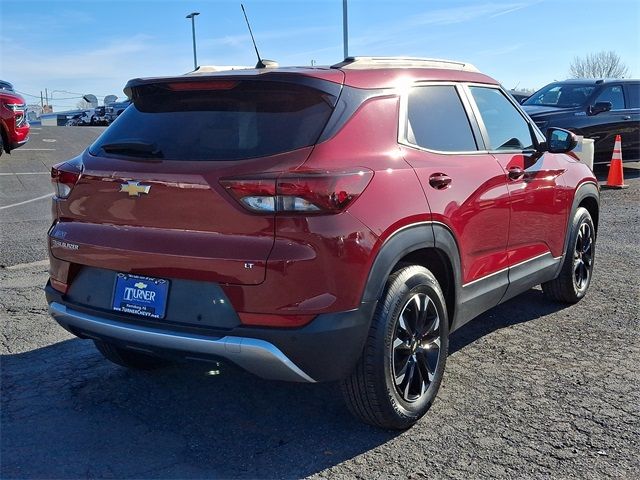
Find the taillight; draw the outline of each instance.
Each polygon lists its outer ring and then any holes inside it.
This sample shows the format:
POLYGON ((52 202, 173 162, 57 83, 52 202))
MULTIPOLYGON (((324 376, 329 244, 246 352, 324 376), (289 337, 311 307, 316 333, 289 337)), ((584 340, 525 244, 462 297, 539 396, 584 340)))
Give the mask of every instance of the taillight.
POLYGON ((76 163, 70 162, 63 162, 65 163, 58 164, 52 167, 51 172, 51 179, 54 189, 54 191, 57 197, 62 199, 67 198, 78 181, 82 173, 82 167, 76 163))
POLYGON ((236 81, 220 80, 214 81, 206 81, 174 82, 166 84, 170 90, 177 91, 211 90, 229 90, 234 88, 240 83, 236 81))
POLYGON ((369 183, 375 172, 367 169, 334 172, 316 171, 294 172, 283 174, 277 177, 270 175, 251 177, 224 179, 220 182, 227 191, 246 208, 254 212, 261 213, 287 212, 296 213, 316 214, 337 213, 343 210, 360 196, 369 183))
POLYGON ((15 112, 15 117, 16 127, 19 128, 24 126, 27 124, 27 120, 25 115, 23 111, 19 111, 15 112))
POLYGON ((25 113, 26 109, 26 105, 21 102, 11 102, 5 101, 4 104, 6 108, 10 110, 14 113, 15 123, 16 127, 23 127, 26 123, 26 117, 25 113))

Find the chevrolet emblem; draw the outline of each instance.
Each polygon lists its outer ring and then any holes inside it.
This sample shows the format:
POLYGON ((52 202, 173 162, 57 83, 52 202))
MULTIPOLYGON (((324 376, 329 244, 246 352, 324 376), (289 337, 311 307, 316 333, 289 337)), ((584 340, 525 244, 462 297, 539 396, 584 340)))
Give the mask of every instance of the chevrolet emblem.
POLYGON ((139 196, 141 193, 148 194, 151 186, 147 185, 142 185, 137 181, 129 181, 120 186, 120 192, 126 192, 130 196, 139 196))

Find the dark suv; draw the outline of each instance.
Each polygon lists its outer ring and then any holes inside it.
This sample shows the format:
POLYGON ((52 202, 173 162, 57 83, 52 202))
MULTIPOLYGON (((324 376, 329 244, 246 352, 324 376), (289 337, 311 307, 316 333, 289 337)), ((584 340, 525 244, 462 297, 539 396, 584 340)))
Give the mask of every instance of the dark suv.
POLYGON ((523 104, 523 108, 543 131, 550 127, 561 127, 588 138, 594 139, 594 163, 610 163, 616 135, 621 134, 623 161, 640 161, 640 80, 625 80, 619 79, 593 80, 569 80, 551 83, 529 97, 523 104))
POLYGON ((227 360, 265 378, 303 382, 340 381, 349 410, 366 422, 388 428, 407 428, 419 419, 433 402, 444 372, 449 334, 482 312, 539 284, 552 299, 574 303, 585 295, 592 277, 600 193, 590 169, 566 153, 576 144, 572 133, 552 128, 545 137, 497 82, 467 64, 446 61, 367 58, 350 58, 330 68, 276 68, 130 80, 125 89, 133 104, 80 156, 52 168, 54 221, 49 231, 50 281, 45 288, 51 315, 72 334, 93 340, 102 354, 115 363, 134 368, 156 368, 170 359, 227 360))

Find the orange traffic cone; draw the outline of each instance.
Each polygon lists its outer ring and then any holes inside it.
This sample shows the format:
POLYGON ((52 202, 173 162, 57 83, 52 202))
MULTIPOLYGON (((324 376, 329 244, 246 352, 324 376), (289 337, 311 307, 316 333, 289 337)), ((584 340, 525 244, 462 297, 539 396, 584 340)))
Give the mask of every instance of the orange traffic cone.
POLYGON ((606 188, 619 189, 628 188, 628 185, 624 184, 622 159, 621 148, 621 136, 616 134, 616 137, 610 166, 606 185, 605 183, 601 188, 606 188))

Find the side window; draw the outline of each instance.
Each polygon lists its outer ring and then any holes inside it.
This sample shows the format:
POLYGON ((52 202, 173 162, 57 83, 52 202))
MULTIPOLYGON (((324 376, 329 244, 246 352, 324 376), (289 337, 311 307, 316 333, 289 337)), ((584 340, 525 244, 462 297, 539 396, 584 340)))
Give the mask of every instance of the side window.
POLYGON ((533 143, 528 123, 516 108, 504 95, 499 89, 471 86, 470 90, 479 110, 487 131, 491 150, 525 150, 533 148, 533 143))
POLYGON ((623 90, 621 85, 612 85, 614 86, 609 86, 602 90, 593 103, 604 102, 610 102, 612 105, 612 110, 617 110, 624 109, 625 107, 624 97, 623 90))
POLYGON ((455 87, 450 85, 426 86, 415 87, 411 90, 408 100, 407 140, 411 143, 427 149, 449 152, 464 152, 477 150, 477 145, 466 113, 455 87))
POLYGON ((627 108, 636 108, 634 109, 640 108, 640 83, 630 83, 626 85, 627 101, 627 108))

